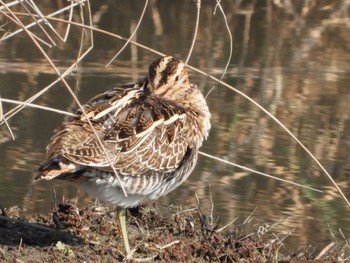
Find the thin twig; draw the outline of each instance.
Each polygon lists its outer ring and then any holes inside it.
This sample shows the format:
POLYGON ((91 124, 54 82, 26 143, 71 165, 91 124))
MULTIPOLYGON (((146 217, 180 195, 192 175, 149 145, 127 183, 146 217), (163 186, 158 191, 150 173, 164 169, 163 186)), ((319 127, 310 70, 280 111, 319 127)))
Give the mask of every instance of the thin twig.
POLYGON ((329 223, 327 223, 328 227, 329 230, 332 237, 336 240, 336 238, 333 232, 329 223))
MULTIPOLYGON (((233 52, 233 39, 232 35, 227 19, 226 15, 220 3, 222 1, 220 0, 216 0, 217 2, 217 3, 214 10, 214 16, 216 12, 216 9, 219 7, 220 10, 224 19, 225 25, 229 36, 230 50, 228 59, 224 69, 223 73, 220 78, 220 82, 223 79, 227 72, 228 67, 229 67, 233 52)), ((205 97, 206 99, 212 91, 218 86, 214 85, 207 93, 205 97)))
POLYGON ((209 183, 209 195, 211 204, 210 215, 210 221, 211 225, 213 225, 213 221, 214 205, 213 199, 212 197, 211 186, 209 183))
MULTIPOLYGON (((43 19, 49 20, 48 19, 64 12, 67 10, 70 10, 70 19, 67 21, 73 22, 71 21, 72 15, 71 16, 73 7, 77 6, 86 1, 87 0, 81 0, 80 3, 78 2, 71 1, 71 4, 50 14, 47 15, 42 18, 37 19, 36 21, 29 24, 24 27, 28 29, 36 25, 39 23, 43 22, 43 19)), ((3 41, 10 38, 15 35, 23 31, 25 29, 21 28, 17 30, 16 30, 13 32, 8 34, 2 38, 1 37, 1 41, 3 41)), ((71 24, 72 23, 65 23, 68 24, 65 36, 63 39, 64 43, 68 34, 67 31, 71 24)), ((21 13, 13 12, 15 14, 20 15, 24 15, 28 16, 29 15, 25 13, 21 13)), ((0 7, 0 11, 1 11, 6 7, 2 6, 0 7)), ((7 4, 7 7, 11 7, 13 5, 7 4)), ((17 2, 19 1, 15 1, 13 2, 17 2)), ((34 17, 36 16, 34 15, 33 15, 34 17)))
MULTIPOLYGON (((55 46, 57 45, 53 39, 51 38, 49 34, 42 25, 42 24, 37 21, 36 16, 33 15, 26 5, 27 4, 31 7, 44 22, 46 24, 48 20, 46 20, 43 16, 43 15, 33 2, 32 3, 33 5, 30 4, 30 1, 24 1, 26 2, 20 1, 20 3, 34 21, 34 22, 41 30, 46 36, 49 39, 53 46, 55 46)), ((52 27, 51 25, 51 29, 53 29, 52 27)))
POLYGON ((196 0, 197 12, 196 22, 194 34, 191 46, 189 50, 189 52, 186 59, 185 64, 187 65, 192 53, 196 40, 198 31, 199 23, 200 12, 201 4, 201 0, 196 0))
POLYGON ((328 252, 336 243, 333 241, 325 247, 315 258, 315 260, 320 260, 324 254, 328 252))
POLYGON ((120 54, 126 47, 130 42, 133 37, 136 33, 140 25, 145 13, 146 9, 148 5, 148 1, 150 0, 146 0, 145 3, 143 10, 136 26, 134 30, 126 42, 123 46, 111 60, 107 63, 105 67, 108 67, 120 54))
MULTIPOLYGON (((27 107, 36 108, 44 110, 53 112, 64 115, 68 116, 72 116, 72 117, 76 116, 75 114, 65 111, 45 106, 38 105, 36 104, 19 101, 10 99, 0 98, 0 113, 1 111, 1 101, 4 102, 12 104, 21 105, 27 107)), ((0 121, 2 120, 1 116, 1 112, 0 115, 0 121)), ((6 123, 6 120, 5 121, 6 123)))
MULTIPOLYGON (((20 27, 21 27, 21 24, 24 25, 21 23, 19 23, 17 17, 11 17, 7 12, 1 11, 0 12, 6 16, 10 20, 16 24, 20 27)), ((30 36, 44 44, 50 48, 53 46, 51 45, 47 42, 39 37, 35 35, 31 32, 29 32, 28 35, 32 35, 30 36)), ((0 40, 2 40, 1 38, 0 40)))
POLYGON ((304 185, 287 180, 277 177, 261 172, 257 171, 254 170, 245 166, 239 165, 221 158, 217 157, 207 153, 200 151, 198 153, 204 156, 229 165, 248 171, 254 173, 265 176, 266 177, 280 181, 294 185, 299 187, 304 188, 318 192, 323 193, 323 191, 315 188, 304 185))
POLYGON ((18 248, 18 255, 21 251, 23 240, 24 239, 20 238, 20 242, 18 248))
POLYGON ((254 209, 250 214, 245 220, 243 223, 243 225, 247 224, 248 223, 255 212, 257 208, 256 206, 254 209))
MULTIPOLYGON (((76 3, 73 1, 71 1, 69 10, 69 14, 68 21, 72 21, 73 16, 74 6, 76 3)), ((62 38, 63 42, 66 42, 67 41, 71 26, 70 22, 69 24, 68 22, 64 37, 62 38)))
POLYGON ((160 245, 155 244, 155 245, 158 249, 163 250, 176 244, 180 243, 180 240, 175 240, 170 243, 162 246, 160 245))
POLYGON ((348 243, 347 238, 345 236, 341 228, 339 228, 339 231, 341 235, 346 243, 347 245, 348 243))
MULTIPOLYGON (((28 5, 32 7, 32 8, 39 16, 43 21, 54 33, 61 41, 65 41, 64 40, 58 33, 52 25, 44 16, 40 10, 33 1, 34 0, 29 0, 31 1, 27 1, 28 5)), ((80 2, 80 6, 81 6, 83 2, 80 2)), ((35 22, 38 23, 37 19, 35 22)), ((40 26, 39 23, 38 25, 40 26)))
POLYGON ((2 101, 4 101, 0 96, 0 121, 4 121, 5 124, 12 138, 12 140, 15 140, 15 138, 11 128, 8 123, 4 117, 3 112, 2 101))
POLYGON ((217 233, 221 232, 227 228, 235 222, 238 218, 237 216, 236 218, 235 218, 227 224, 220 228, 214 231, 217 233))

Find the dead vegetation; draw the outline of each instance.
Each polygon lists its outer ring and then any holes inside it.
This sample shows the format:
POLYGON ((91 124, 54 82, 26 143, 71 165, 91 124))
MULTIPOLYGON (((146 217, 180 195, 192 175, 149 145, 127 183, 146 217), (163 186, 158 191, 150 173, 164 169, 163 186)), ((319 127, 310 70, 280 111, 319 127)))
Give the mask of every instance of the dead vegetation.
MULTIPOLYGON (((282 242, 268 234, 261 236, 261 225, 251 224, 232 225, 224 229, 220 229, 219 225, 210 223, 210 215, 203 214, 199 207, 189 209, 169 208, 168 217, 164 217, 154 206, 143 206, 142 208, 129 211, 128 222, 131 243, 135 250, 134 256, 136 261, 175 262, 289 262, 300 262, 318 260, 322 262, 339 262, 349 256, 350 250, 348 244, 335 244, 328 248, 320 251, 316 248, 294 251, 287 251, 282 242)), ((120 261, 124 259, 122 243, 120 239, 119 227, 116 223, 114 210, 101 205, 88 207, 80 209, 70 203, 58 203, 50 214, 21 218, 19 208, 4 209, 0 218, 0 244, 2 244, 0 252, 0 260, 7 262, 100 262, 120 261)))

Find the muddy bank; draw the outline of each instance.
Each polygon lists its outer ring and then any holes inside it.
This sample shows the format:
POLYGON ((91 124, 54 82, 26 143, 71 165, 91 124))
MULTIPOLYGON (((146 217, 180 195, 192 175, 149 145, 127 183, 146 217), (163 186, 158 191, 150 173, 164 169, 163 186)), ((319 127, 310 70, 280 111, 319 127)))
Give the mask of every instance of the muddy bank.
MULTIPOLYGON (((128 212, 128 227, 130 243, 135 250, 134 259, 161 262, 169 261, 176 262, 307 262, 335 262, 344 261, 350 253, 350 247, 345 244, 335 244, 328 248, 325 246, 319 249, 302 250, 298 248, 286 248, 266 233, 262 233, 258 226, 238 225, 232 224, 226 227, 212 223, 211 217, 203 213, 198 207, 186 209, 170 208, 166 216, 161 215, 155 207, 149 205, 128 212)), ((117 262, 124 260, 124 255, 118 223, 115 219, 115 210, 101 205, 84 208, 78 208, 70 203, 59 203, 49 215, 37 215, 30 217, 21 217, 20 210, 16 208, 3 209, 0 218, 0 262, 117 262)))

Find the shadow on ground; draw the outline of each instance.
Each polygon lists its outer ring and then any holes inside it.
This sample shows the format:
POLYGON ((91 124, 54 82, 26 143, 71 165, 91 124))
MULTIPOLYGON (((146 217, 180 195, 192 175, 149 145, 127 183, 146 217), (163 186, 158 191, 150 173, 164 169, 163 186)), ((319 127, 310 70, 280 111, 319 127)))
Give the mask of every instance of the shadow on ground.
POLYGON ((57 230, 42 224, 26 222, 20 219, 15 219, 4 216, 0 216, 0 245, 13 246, 19 246, 23 245, 30 246, 37 246, 42 247, 47 246, 51 246, 59 241, 68 245, 78 245, 82 243, 83 239, 74 235, 57 230))

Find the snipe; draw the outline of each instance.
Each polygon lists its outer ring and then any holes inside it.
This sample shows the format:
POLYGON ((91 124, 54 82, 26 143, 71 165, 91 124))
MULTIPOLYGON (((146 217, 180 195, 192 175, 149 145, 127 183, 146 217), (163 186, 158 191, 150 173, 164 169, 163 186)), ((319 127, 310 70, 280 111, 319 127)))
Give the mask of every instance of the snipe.
POLYGON ((62 179, 72 181, 88 193, 102 201, 110 202, 118 207, 117 212, 121 227, 125 250, 129 255, 130 251, 125 223, 125 209, 136 206, 147 200, 155 200, 173 190, 186 180, 194 168, 197 161, 198 150, 207 136, 210 128, 210 113, 204 97, 196 85, 190 83, 184 63, 173 57, 167 56, 157 60, 150 65, 147 77, 136 83, 123 85, 110 90, 93 98, 83 106, 86 116, 79 109, 76 115, 55 130, 47 149, 47 160, 39 169, 39 173, 35 179, 62 179), (107 158, 99 143, 86 118, 90 120, 109 156, 107 158), (112 160, 113 165, 121 181, 121 184, 111 168, 109 160, 112 160), (126 192, 126 197, 122 190, 121 185, 126 192))

